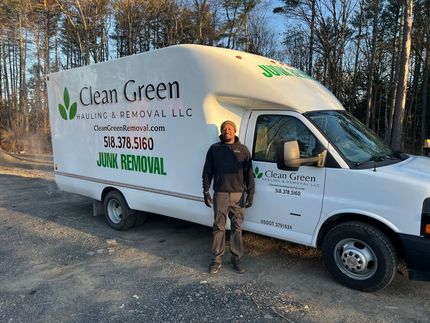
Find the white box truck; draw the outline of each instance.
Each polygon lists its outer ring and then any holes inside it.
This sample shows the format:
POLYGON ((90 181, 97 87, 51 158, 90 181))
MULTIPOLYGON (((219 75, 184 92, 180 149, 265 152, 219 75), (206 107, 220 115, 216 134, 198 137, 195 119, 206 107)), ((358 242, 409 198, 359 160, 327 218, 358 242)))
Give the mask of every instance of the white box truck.
POLYGON ((150 212, 211 226, 213 222, 213 212, 203 204, 201 176, 206 152, 210 145, 218 141, 220 123, 228 119, 236 123, 240 140, 248 147, 252 155, 256 186, 254 206, 246 211, 244 230, 322 249, 324 263, 334 278, 348 287, 365 291, 373 291, 386 287, 395 275, 399 256, 406 260, 410 279, 429 281, 430 273, 430 158, 396 153, 347 112, 333 95, 319 83, 299 70, 268 58, 226 49, 194 45, 181 45, 51 74, 47 78, 48 94, 56 183, 61 190, 84 195, 102 203, 107 221, 114 229, 128 229, 136 223, 137 210, 150 212))

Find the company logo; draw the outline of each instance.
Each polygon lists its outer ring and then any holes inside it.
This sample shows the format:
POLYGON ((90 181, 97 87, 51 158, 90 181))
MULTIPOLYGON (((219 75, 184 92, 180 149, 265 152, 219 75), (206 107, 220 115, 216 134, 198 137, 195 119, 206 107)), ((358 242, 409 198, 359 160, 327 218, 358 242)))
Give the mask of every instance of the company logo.
POLYGON ((264 178, 265 180, 274 181, 278 181, 280 180, 284 182, 295 183, 300 183, 304 185, 310 185, 317 184, 317 180, 316 176, 304 175, 294 172, 279 172, 272 170, 260 170, 258 166, 254 168, 254 177, 258 179, 264 178))
POLYGON ((69 93, 67 87, 65 87, 63 96, 64 102, 64 106, 63 104, 59 104, 58 108, 61 116, 64 120, 73 120, 75 117, 77 113, 77 103, 75 102, 70 105, 70 98, 69 93))
POLYGON ((258 179, 260 179, 263 175, 262 171, 261 173, 258 167, 257 166, 254 170, 254 177, 258 179))

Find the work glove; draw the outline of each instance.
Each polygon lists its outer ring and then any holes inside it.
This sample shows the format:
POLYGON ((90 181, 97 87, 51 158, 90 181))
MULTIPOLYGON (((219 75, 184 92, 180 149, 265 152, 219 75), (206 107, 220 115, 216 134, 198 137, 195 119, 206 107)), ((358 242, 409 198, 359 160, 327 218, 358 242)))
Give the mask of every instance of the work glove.
POLYGON ((212 200, 211 196, 209 192, 204 192, 204 201, 207 207, 211 208, 212 206, 212 200))
POLYGON ((253 204, 253 196, 249 195, 248 194, 246 200, 245 204, 245 208, 248 208, 252 206, 253 204))

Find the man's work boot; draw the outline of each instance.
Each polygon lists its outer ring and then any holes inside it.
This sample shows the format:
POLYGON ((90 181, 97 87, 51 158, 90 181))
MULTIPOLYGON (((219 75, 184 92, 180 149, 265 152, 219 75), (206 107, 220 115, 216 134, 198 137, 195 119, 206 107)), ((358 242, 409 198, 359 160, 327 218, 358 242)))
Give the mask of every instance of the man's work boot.
POLYGON ((219 270, 221 267, 221 263, 216 261, 212 261, 210 264, 209 269, 209 273, 212 274, 216 274, 219 270))
POLYGON ((241 274, 243 274, 245 271, 245 269, 242 264, 239 258, 235 257, 232 257, 231 259, 232 265, 234 270, 241 274))

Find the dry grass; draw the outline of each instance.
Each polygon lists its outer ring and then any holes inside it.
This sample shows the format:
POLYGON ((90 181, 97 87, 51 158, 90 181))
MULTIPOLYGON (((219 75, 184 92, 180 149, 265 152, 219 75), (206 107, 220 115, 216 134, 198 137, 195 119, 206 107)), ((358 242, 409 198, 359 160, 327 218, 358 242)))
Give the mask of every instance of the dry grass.
POLYGON ((263 236, 247 232, 243 236, 243 240, 246 248, 250 250, 250 255, 255 256, 259 255, 264 254, 271 251, 279 251, 295 257, 299 257, 312 258, 320 256, 320 252, 317 248, 308 247, 277 239, 263 236))
POLYGON ((38 154, 52 153, 51 143, 49 134, 37 133, 32 133, 24 135, 19 135, 17 131, 10 130, 0 131, 0 148, 9 153, 20 153, 22 152, 38 154))
POLYGON ((0 174, 5 175, 11 175, 29 178, 41 178, 49 180, 53 180, 54 178, 53 173, 51 172, 44 171, 32 169, 26 169, 11 167, 0 167, 0 174))

